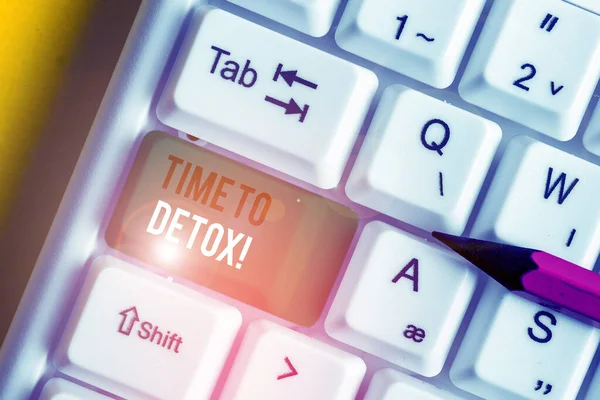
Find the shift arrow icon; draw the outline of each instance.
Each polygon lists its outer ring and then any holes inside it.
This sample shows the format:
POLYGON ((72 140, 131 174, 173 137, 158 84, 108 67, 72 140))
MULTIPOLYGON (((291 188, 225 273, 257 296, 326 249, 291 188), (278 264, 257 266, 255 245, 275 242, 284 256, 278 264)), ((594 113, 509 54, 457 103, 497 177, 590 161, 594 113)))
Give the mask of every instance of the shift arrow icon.
POLYGON ((140 321, 137 310, 135 306, 134 306, 120 312, 119 314, 123 317, 121 321, 120 325, 118 329, 118 332, 128 336, 130 335, 134 325, 136 322, 140 321))
POLYGON ((280 63, 277 68, 273 80, 277 81, 280 76, 281 76, 287 84, 291 87, 295 82, 313 89, 317 89, 318 85, 314 83, 302 78, 298 76, 298 70, 291 70, 283 71, 283 65, 280 63))
POLYGON ((288 378, 293 376, 298 375, 298 373, 288 357, 283 358, 289 369, 291 371, 277 376, 277 380, 288 378))
POLYGON ((269 96, 266 96, 264 100, 268 102, 278 106, 284 108, 285 112, 285 116, 286 115, 300 114, 299 122, 303 123, 309 108, 306 104, 302 109, 292 97, 287 103, 269 96))

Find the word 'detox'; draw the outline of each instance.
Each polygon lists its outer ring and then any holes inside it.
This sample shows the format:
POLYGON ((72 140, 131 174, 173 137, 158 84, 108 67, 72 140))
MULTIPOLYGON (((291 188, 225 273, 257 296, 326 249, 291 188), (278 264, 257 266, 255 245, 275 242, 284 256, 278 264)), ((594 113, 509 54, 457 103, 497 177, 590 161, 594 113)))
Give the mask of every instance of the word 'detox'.
MULTIPOLYGON (((216 255, 221 243, 224 239, 225 228, 217 222, 211 223, 206 219, 196 214, 191 215, 189 211, 179 208, 175 210, 173 218, 171 220, 172 209, 170 205, 162 200, 158 200, 157 205, 153 213, 146 232, 155 235, 161 235, 165 230, 167 223, 170 221, 168 229, 166 231, 165 239, 176 244, 180 244, 179 238, 173 235, 173 232, 182 228, 182 224, 179 223, 180 217, 191 218, 194 222, 194 226, 185 246, 188 250, 194 246, 199 231, 202 225, 208 225, 206 229, 205 235, 201 242, 200 251, 206 257, 212 257, 216 255)), ((246 236, 242 233, 234 234, 232 228, 227 228, 227 246, 216 256, 215 260, 220 261, 226 259, 228 265, 232 266, 233 252, 234 247, 246 236)), ((247 235, 243 247, 239 255, 238 261, 235 265, 237 269, 241 268, 241 262, 245 257, 252 242, 253 238, 247 235)))
POLYGON ((151 132, 143 141, 107 230, 107 241, 110 246, 131 256, 256 307, 298 324, 311 325, 318 320, 357 227, 357 215, 350 209, 164 133, 151 132))

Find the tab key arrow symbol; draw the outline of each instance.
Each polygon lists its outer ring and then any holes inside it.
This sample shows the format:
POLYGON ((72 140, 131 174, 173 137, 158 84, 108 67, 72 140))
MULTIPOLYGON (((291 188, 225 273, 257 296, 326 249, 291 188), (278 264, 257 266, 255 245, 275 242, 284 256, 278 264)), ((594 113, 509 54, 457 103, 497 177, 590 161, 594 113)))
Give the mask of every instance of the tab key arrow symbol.
POLYGON ((284 108, 285 112, 285 116, 286 115, 300 114, 299 122, 303 123, 309 108, 306 104, 302 109, 292 97, 288 103, 287 103, 269 96, 265 96, 265 101, 271 103, 280 107, 284 108))
POLYGON ((317 89, 318 85, 312 82, 302 78, 298 76, 298 70, 291 70, 283 71, 283 65, 279 64, 275 73, 274 81, 277 81, 278 77, 281 76, 290 88, 295 82, 308 87, 312 89, 317 89))
POLYGON ((293 376, 298 375, 298 373, 288 357, 285 357, 284 360, 290 370, 291 371, 277 376, 277 380, 285 379, 293 376))

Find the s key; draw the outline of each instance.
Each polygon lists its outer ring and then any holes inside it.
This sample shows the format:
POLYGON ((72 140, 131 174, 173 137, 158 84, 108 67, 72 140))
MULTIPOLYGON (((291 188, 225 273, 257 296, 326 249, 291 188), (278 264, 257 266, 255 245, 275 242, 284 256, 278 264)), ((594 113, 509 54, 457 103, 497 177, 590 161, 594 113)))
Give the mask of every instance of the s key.
POLYGON ((314 324, 320 315, 357 227, 357 215, 350 209, 164 133, 152 132, 144 138, 107 231, 107 242, 114 248, 140 260, 164 268, 170 274, 177 275, 295 323, 307 326, 314 324))
POLYGON ((575 400, 598 345, 600 337, 596 328, 508 292, 492 279, 488 279, 483 296, 471 321, 450 371, 450 378, 455 385, 464 390, 487 399, 518 400, 559 400, 575 400))

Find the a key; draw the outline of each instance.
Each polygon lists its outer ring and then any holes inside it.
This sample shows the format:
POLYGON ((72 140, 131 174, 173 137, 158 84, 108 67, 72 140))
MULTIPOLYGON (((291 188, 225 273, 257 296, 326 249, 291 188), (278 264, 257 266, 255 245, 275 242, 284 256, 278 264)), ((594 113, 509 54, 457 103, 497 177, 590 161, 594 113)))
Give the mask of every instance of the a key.
POLYGON ((316 37, 323 37, 329 30, 336 11, 341 0, 279 0, 275 2, 271 0, 228 0, 236 4, 307 34, 316 37))
POLYGON ((188 34, 159 103, 157 111, 161 121, 168 125, 322 188, 332 188, 337 185, 377 86, 377 77, 370 71, 286 37, 221 10, 208 7, 200 9, 193 18, 188 34))
POLYGON ((54 360, 59 370, 66 374, 95 385, 123 397, 132 398, 149 397, 166 400, 179 399, 191 400, 209 398, 242 320, 239 310, 169 280, 109 256, 104 256, 96 259, 83 285, 81 293, 66 328, 54 360))
POLYGON ((533 129, 563 141, 571 139, 575 134, 600 75, 600 17, 559 0, 503 0, 494 2, 480 37, 459 86, 460 95, 467 101, 533 129))
POLYGON ((353 201, 427 230, 439 230, 459 234, 463 232, 474 203, 493 158, 501 137, 501 129, 492 122, 416 91, 396 84, 386 89, 346 186, 346 192, 353 201))
POLYGON ((584 134, 583 139, 583 143, 586 149, 592 153, 596 155, 600 155, 600 104, 597 103, 584 134))
POLYGON ((600 249, 600 204, 596 201, 600 179, 600 167, 525 136, 517 136, 510 141, 498 168, 472 231, 472 236, 483 239, 504 242, 524 247, 544 250, 591 270, 600 249))
POLYGON ((576 397, 599 342, 598 330, 582 322, 572 319, 553 310, 531 302, 511 293, 490 279, 450 371, 451 380, 458 387, 486 399, 519 400, 570 400, 576 397))
POLYGON ((93 391, 66 380, 61 378, 51 378, 44 386, 40 395, 39 400, 109 400, 109 398, 93 391))
POLYGON ((343 49, 435 87, 446 88, 453 82, 464 53, 485 2, 481 0, 349 0, 335 35, 336 42, 343 49))
POLYGON ((355 213, 348 208, 172 136, 154 131, 144 138, 107 232, 107 241, 110 246, 124 253, 194 282, 295 323, 310 327, 319 319, 357 228, 358 219, 355 213))
POLYGON ((476 281, 475 275, 468 264, 444 249, 381 222, 371 222, 364 229, 325 323, 325 329, 331 337, 425 376, 435 376, 440 372, 473 293, 476 281))
POLYGON ((220 399, 225 400, 241 399, 248 400, 280 399, 293 400, 354 400, 367 367, 362 359, 326 344, 265 320, 259 320, 252 323, 247 330, 220 399))
POLYGON ((404 399, 409 400, 460 400, 458 397, 446 391, 439 389, 432 385, 410 376, 388 368, 377 372, 373 377, 371 381, 367 392, 363 400, 400 400, 404 399))

